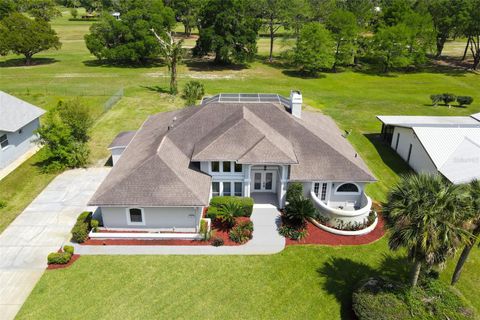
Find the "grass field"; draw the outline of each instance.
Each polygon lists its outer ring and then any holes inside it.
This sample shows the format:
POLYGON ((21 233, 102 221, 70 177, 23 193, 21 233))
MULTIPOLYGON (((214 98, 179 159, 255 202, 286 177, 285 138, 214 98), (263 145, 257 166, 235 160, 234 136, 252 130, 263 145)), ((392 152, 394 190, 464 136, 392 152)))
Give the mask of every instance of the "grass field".
MULTIPOLYGON (((290 246, 280 254, 265 256, 83 256, 68 269, 63 270, 47 271, 35 288, 19 314, 18 319, 221 319, 351 319, 351 292, 357 282, 366 277, 380 274, 393 277, 400 281, 405 281, 407 274, 406 265, 402 256, 389 253, 384 239, 370 245, 354 247, 290 246)), ((472 265, 468 265, 458 286, 470 302, 480 309, 480 303, 475 285, 480 281, 480 272, 472 265)), ((451 276, 450 266, 443 274, 451 276)))
MULTIPOLYGON (((232 257, 83 257, 68 270, 48 271, 37 286, 21 312, 20 319, 109 318, 215 318, 237 319, 249 318, 349 318, 349 291, 358 277, 376 272, 384 256, 389 254, 385 239, 368 246, 335 248, 310 246, 290 248, 275 256, 232 257)), ((223 92, 272 92, 287 95, 291 89, 302 89, 305 104, 332 116, 341 128, 352 132, 348 138, 380 181, 368 187, 368 193, 377 200, 384 200, 386 192, 400 174, 409 170, 403 161, 377 139, 381 124, 374 117, 379 114, 464 115, 480 112, 479 75, 444 67, 428 68, 418 72, 378 75, 363 71, 349 71, 338 73, 324 73, 318 78, 304 78, 278 64, 265 63, 268 52, 268 38, 259 39, 259 58, 248 67, 220 68, 206 62, 189 60, 179 68, 180 88, 187 80, 196 79, 204 83, 208 95, 223 92), (477 100, 467 109, 429 106, 429 94, 444 92, 473 96, 477 100)), ((17 56, 0 57, 0 88, 48 110, 60 100, 80 97, 91 109, 96 118, 91 141, 92 165, 101 165, 108 156, 107 146, 118 132, 138 128, 149 114, 183 107, 183 100, 163 93, 168 87, 167 67, 160 65, 130 68, 98 64, 85 47, 83 36, 88 30, 90 22, 68 22, 68 14, 52 22, 63 43, 62 49, 37 55, 39 65, 24 67, 17 56), (103 104, 122 87, 126 95, 110 110, 104 113, 103 104)), ((39 153, 6 178, 0 182, 0 199, 7 200, 7 207, 0 210, 0 233, 56 175, 42 173, 37 165, 43 155, 39 153)), ((459 285, 463 294, 480 310, 477 285, 480 280, 480 252, 474 249, 459 285)), ((463 53, 462 41, 447 44, 447 53, 459 56, 463 53)), ((281 39, 276 39, 276 54, 286 48, 281 39)), ((441 277, 447 282, 452 270, 451 263, 441 277)), ((190 40, 185 43, 190 47, 194 42, 190 40)))

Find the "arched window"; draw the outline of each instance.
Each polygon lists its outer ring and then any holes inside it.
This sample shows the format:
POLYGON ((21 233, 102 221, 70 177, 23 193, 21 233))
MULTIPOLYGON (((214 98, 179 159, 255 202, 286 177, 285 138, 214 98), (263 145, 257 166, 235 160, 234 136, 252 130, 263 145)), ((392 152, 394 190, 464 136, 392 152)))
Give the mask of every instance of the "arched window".
POLYGON ((338 193, 359 193, 359 189, 357 185, 352 183, 345 183, 341 185, 336 189, 337 194, 338 193))
POLYGON ((128 224, 133 225, 143 225, 145 224, 144 215, 143 209, 139 208, 131 208, 127 209, 127 220, 128 224))

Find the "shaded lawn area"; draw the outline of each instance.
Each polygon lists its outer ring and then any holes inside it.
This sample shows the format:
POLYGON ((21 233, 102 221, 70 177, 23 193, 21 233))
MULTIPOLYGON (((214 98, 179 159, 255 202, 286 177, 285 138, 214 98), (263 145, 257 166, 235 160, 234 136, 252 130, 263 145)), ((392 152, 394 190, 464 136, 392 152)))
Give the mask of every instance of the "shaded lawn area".
MULTIPOLYGON (((69 268, 46 272, 20 311, 17 319, 180 319, 351 319, 351 292, 360 279, 380 273, 403 281, 407 275, 406 265, 401 255, 391 254, 387 249, 386 240, 382 239, 374 244, 354 247, 289 246, 281 254, 265 256, 83 256, 69 268)), ((478 262, 468 264, 458 287, 478 311, 480 305, 477 293, 471 285, 480 281, 480 269, 478 262)), ((480 255, 477 249, 471 258, 478 259, 480 255)), ((444 274, 451 275, 451 265, 444 274)))

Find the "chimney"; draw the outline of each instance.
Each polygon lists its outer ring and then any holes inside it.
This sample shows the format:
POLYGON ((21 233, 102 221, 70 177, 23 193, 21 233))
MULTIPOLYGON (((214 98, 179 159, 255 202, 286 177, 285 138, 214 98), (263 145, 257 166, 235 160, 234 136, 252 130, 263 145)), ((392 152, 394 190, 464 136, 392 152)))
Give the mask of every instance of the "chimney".
POLYGON ((303 100, 302 95, 300 91, 292 90, 290 96, 290 110, 292 115, 298 118, 301 118, 303 100))

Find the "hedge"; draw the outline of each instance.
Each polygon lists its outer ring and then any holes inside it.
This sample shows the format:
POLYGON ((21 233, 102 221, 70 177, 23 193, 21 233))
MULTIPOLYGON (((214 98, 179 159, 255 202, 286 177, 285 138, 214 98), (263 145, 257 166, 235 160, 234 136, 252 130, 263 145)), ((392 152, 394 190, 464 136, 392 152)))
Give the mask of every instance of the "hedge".
POLYGON ((81 213, 77 219, 77 221, 72 229, 71 234, 72 232, 72 241, 78 243, 82 243, 86 240, 91 229, 92 212, 86 212, 88 211, 81 213))
POLYGON ((69 245, 66 245, 63 247, 63 251, 69 253, 73 255, 74 253, 74 247, 69 245))
POLYGON ((249 197, 224 196, 219 196, 217 197, 213 197, 210 202, 210 206, 207 213, 207 218, 209 213, 217 215, 216 214, 221 207, 225 204, 231 201, 238 202, 243 208, 243 217, 250 217, 253 211, 253 207, 254 203, 253 199, 249 197))
POLYGON ((61 253, 55 252, 53 252, 49 254, 47 258, 48 262, 48 264, 67 264, 70 260, 72 256, 72 254, 68 252, 59 252, 61 253))

